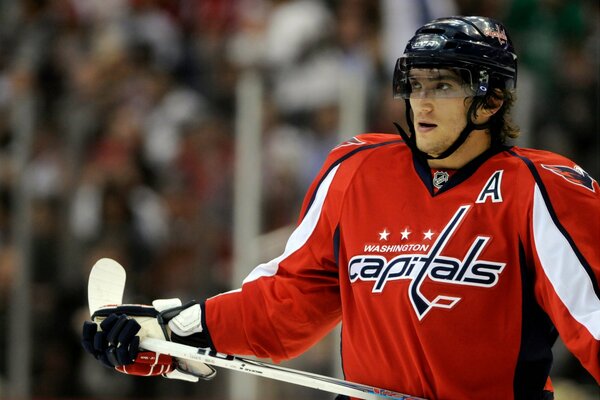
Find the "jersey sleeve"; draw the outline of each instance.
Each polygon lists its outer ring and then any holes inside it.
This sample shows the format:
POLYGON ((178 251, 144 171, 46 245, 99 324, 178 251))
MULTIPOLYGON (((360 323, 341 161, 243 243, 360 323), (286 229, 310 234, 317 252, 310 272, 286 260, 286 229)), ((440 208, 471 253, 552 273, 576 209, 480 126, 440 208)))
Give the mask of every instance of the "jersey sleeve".
POLYGON ((341 306, 338 269, 336 257, 336 233, 343 196, 351 174, 349 168, 344 168, 344 161, 369 144, 367 137, 359 137, 345 143, 332 150, 322 168, 306 194, 297 227, 290 236, 282 255, 255 268, 244 281, 241 289, 216 296, 206 301, 206 323, 214 345, 218 351, 233 354, 252 355, 277 361, 297 356, 326 335, 341 319, 341 306))
POLYGON ((533 180, 533 190, 530 194, 527 216, 528 224, 527 230, 528 256, 533 260, 535 296, 539 304, 549 316, 566 346, 600 384, 600 290, 598 284, 600 280, 600 189, 597 182, 568 159, 556 156, 545 160, 527 163, 533 180))

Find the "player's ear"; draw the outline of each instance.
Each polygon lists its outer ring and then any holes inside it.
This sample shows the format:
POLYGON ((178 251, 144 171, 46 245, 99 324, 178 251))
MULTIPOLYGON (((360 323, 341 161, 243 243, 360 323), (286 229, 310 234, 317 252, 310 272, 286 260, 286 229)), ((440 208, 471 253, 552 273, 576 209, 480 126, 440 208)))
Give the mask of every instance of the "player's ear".
POLYGON ((504 103, 504 98, 501 89, 494 89, 490 95, 486 96, 483 103, 481 112, 491 117, 493 115, 501 108, 504 103))
POLYGON ((474 117, 474 123, 479 124, 486 123, 492 116, 500 110, 504 102, 502 91, 498 89, 494 89, 494 90, 483 98, 477 108, 474 117))

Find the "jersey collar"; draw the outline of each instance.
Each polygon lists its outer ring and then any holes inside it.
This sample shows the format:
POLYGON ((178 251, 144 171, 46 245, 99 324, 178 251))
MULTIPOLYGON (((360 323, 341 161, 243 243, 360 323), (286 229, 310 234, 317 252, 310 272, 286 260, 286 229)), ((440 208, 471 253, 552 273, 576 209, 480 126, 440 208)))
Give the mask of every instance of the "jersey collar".
POLYGON ((427 162, 427 160, 414 152, 411 152, 413 159, 413 164, 416 172, 432 197, 437 196, 451 189, 467 179, 487 160, 500 152, 510 149, 513 146, 508 146, 500 144, 495 144, 451 175, 448 181, 437 192, 434 188, 431 177, 431 170, 427 162))

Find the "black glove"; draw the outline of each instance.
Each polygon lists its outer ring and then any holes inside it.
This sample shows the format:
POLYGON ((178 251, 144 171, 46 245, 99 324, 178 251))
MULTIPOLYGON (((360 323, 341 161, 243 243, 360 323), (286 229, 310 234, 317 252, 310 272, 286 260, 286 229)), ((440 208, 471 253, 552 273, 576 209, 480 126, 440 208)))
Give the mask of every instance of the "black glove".
POLYGON ((136 335, 142 327, 133 319, 124 314, 112 313, 98 325, 97 323, 90 321, 85 321, 83 326, 82 337, 82 344, 85 350, 106 366, 112 368, 133 363, 139 352, 139 344, 140 338, 136 335))
POLYGON ((91 321, 84 321, 82 336, 82 344, 85 350, 105 365, 127 374, 150 376, 162 375, 168 378, 196 381, 200 378, 211 379, 217 372, 211 367, 201 362, 175 359, 167 355, 144 351, 139 349, 140 339, 147 337, 165 340, 172 340, 181 343, 198 347, 198 343, 210 343, 210 339, 197 341, 198 335, 208 337, 207 330, 203 335, 199 332, 190 332, 188 336, 191 341, 186 341, 186 331, 180 328, 185 325, 197 325, 193 319, 196 315, 201 325, 201 315, 187 309, 202 310, 197 303, 189 303, 182 307, 180 299, 154 300, 153 306, 129 305, 102 308, 94 313, 91 321), (171 324, 182 335, 171 334, 171 324))

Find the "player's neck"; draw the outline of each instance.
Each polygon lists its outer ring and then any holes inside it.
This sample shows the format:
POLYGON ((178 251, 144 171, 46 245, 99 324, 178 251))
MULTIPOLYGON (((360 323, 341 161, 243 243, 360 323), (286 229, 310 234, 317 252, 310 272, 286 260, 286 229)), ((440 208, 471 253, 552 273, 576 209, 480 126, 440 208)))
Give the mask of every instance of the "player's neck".
POLYGON ((491 147, 491 138, 488 132, 484 130, 474 130, 467 138, 463 144, 453 153, 449 156, 443 159, 432 159, 427 161, 430 168, 439 169, 459 169, 461 168, 491 147))

